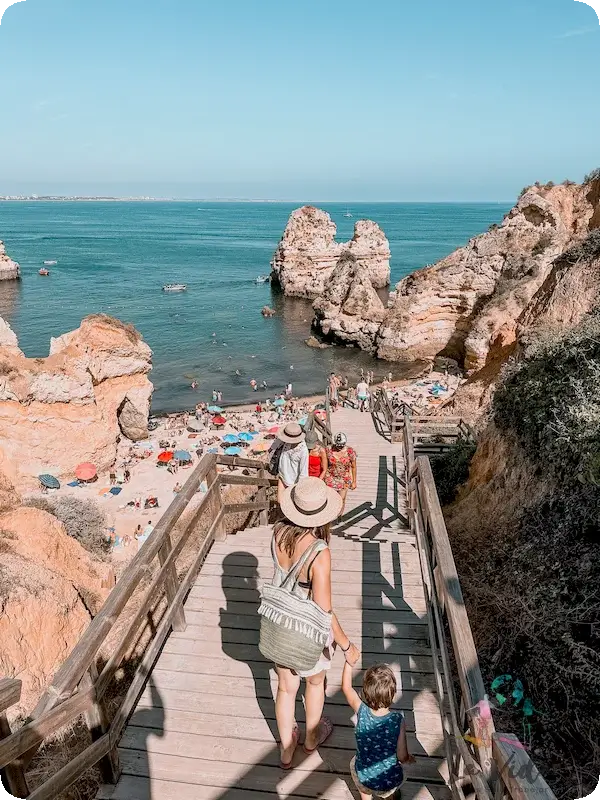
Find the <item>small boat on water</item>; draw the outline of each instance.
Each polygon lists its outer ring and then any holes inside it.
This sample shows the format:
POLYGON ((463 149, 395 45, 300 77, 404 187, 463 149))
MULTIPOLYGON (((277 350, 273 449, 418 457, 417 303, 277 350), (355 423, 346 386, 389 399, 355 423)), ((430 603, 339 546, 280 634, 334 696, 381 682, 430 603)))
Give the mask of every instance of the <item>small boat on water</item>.
POLYGON ((45 268, 41 268, 39 271, 39 275, 42 276, 48 276, 50 275, 50 271, 49 270, 45 268))
POLYGON ((181 292, 187 290, 187 285, 183 284, 167 284, 162 287, 162 291, 167 292, 181 292))
POLYGON ((58 262, 55 260, 46 260, 43 262, 45 266, 53 266, 57 264, 58 262))
POLYGON ((353 217, 353 216, 349 209, 347 209, 345 215, 344 213, 344 217, 350 218, 353 217))
POLYGON ((256 277, 254 282, 257 284, 262 284, 267 283, 271 280, 269 275, 262 275, 256 277))

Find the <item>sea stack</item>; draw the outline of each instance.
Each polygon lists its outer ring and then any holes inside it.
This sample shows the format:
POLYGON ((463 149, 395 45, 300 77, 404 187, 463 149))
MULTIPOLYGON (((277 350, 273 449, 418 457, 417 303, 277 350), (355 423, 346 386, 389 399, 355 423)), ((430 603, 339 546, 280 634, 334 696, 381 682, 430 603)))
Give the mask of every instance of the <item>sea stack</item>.
POLYGON ((9 258, 9 257, 6 253, 4 242, 0 241, 0 281, 9 280, 18 280, 20 277, 20 267, 18 263, 9 258))
POLYGON ((348 251, 353 254, 375 288, 383 288, 390 284, 390 250, 388 241, 383 232, 375 222, 368 220, 360 220, 355 223, 353 240, 345 243, 335 242, 336 226, 328 213, 313 206, 302 206, 291 214, 272 262, 272 277, 281 287, 285 295, 313 299, 319 296, 342 254, 348 251))
POLYGON ((325 285, 323 293, 313 303, 315 314, 314 327, 325 336, 341 344, 353 344, 368 352, 375 352, 375 339, 385 315, 385 308, 371 282, 369 274, 361 265, 356 256, 350 250, 343 253, 325 285))

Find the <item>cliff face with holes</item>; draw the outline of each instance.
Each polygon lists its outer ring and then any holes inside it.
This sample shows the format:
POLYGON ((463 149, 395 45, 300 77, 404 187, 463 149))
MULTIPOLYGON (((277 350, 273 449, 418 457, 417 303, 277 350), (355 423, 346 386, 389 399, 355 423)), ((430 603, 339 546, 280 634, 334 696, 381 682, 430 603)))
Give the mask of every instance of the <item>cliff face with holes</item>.
POLYGON ((146 437, 152 385, 148 378, 151 367, 151 350, 134 328, 104 315, 93 315, 85 319, 77 330, 52 340, 49 357, 41 359, 26 358, 19 348, 16 336, 5 322, 0 323, 0 433, 5 459, 10 465, 18 488, 23 489, 37 484, 36 475, 48 472, 59 478, 70 477, 78 463, 91 460, 101 471, 114 464, 118 439, 121 435, 136 441, 146 437))
POLYGON ((528 188, 502 222, 433 266, 421 270, 403 279, 396 287, 396 297, 378 333, 377 353, 380 358, 395 360, 431 359, 440 353, 456 358, 471 373, 481 370, 491 360, 514 346, 522 315, 531 321, 536 312, 528 308, 550 275, 555 260, 569 248, 584 240, 594 230, 600 227, 600 179, 581 185, 568 185, 528 188))
POLYGON ((349 253, 353 255, 364 274, 375 288, 384 288, 390 284, 390 250, 388 241, 380 227, 372 220, 358 220, 355 224, 353 237, 349 242, 341 243, 335 241, 336 226, 327 212, 312 206, 303 206, 291 214, 283 235, 275 253, 272 264, 272 276, 286 295, 314 299, 320 295, 343 253, 349 253))

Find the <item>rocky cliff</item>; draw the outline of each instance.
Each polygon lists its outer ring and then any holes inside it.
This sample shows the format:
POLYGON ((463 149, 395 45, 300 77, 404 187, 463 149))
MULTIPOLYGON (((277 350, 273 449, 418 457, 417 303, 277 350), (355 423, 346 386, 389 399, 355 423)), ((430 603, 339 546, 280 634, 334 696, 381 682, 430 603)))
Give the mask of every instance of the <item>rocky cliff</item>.
POLYGON ((376 341, 378 357, 390 360, 432 359, 441 352, 462 362, 469 373, 484 367, 490 358, 515 342, 520 318, 549 276, 554 262, 565 250, 583 240, 591 231, 600 226, 600 178, 582 185, 534 186, 525 191, 503 221, 438 263, 408 276, 397 285, 395 299, 381 327, 376 341))
POLYGON ((27 714, 73 647, 114 584, 114 574, 109 564, 96 560, 74 539, 69 537, 63 525, 52 515, 39 509, 20 506, 20 498, 9 478, 0 471, 0 642, 0 675, 17 677, 24 682, 20 705, 10 709, 11 716, 18 712, 27 714))
POLYGON ((375 222, 368 220, 360 220, 355 223, 353 239, 345 243, 335 242, 336 227, 328 213, 312 206, 305 206, 292 212, 272 261, 273 277, 280 285, 284 294, 312 299, 321 294, 342 253, 349 251, 354 255, 375 288, 383 288, 389 284, 390 274, 389 260, 390 256, 389 244, 383 232, 375 222))
POLYGON ((362 264, 352 252, 346 251, 342 255, 326 283, 323 292, 314 302, 315 316, 314 327, 324 335, 342 344, 354 344, 369 352, 375 352, 375 338, 385 315, 385 308, 373 286, 369 274, 362 264))
POLYGON ((20 268, 19 264, 10 259, 6 253, 4 242, 0 241, 0 281, 20 279, 20 268))
POLYGON ((0 327, 0 439, 3 443, 5 456, 18 487, 25 488, 35 485, 35 476, 48 471, 60 478, 69 478, 79 462, 91 461, 102 471, 115 462, 118 438, 122 435, 135 441, 147 437, 147 425, 152 387, 148 377, 151 367, 151 350, 134 328, 104 315, 94 315, 85 319, 77 330, 53 340, 48 358, 30 359, 23 355, 10 328, 4 322, 0 327))

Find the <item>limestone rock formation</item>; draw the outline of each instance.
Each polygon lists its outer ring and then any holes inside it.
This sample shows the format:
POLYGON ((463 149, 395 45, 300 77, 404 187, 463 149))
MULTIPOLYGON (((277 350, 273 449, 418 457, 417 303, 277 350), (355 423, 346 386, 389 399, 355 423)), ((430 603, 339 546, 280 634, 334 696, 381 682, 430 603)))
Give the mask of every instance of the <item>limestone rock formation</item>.
POLYGON ((79 329, 52 341, 50 357, 40 359, 27 359, 15 345, 0 346, 0 439, 3 443, 5 457, 11 464, 17 486, 23 488, 34 486, 38 473, 49 472, 60 478, 69 478, 79 462, 92 461, 100 471, 112 466, 116 457, 118 437, 122 434, 135 441, 146 437, 152 385, 147 377, 151 367, 151 351, 134 328, 104 315, 96 315, 85 319, 79 329))
POLYGON ((0 241, 0 281, 9 280, 16 280, 20 278, 20 265, 8 257, 6 253, 4 242, 0 241))
POLYGON ((322 294, 314 301, 315 317, 314 325, 322 334, 344 344, 355 344, 364 350, 373 352, 375 338, 385 315, 385 307, 373 287, 368 269, 352 252, 348 251, 341 256, 325 286, 322 294))
POLYGON ((527 189, 499 226, 495 226, 435 265, 419 271, 402 280, 396 288, 396 297, 381 327, 377 340, 378 357, 390 360, 432 359, 439 352, 456 357, 470 373, 481 369, 488 360, 515 343, 519 319, 549 275, 555 259, 571 246, 585 238, 592 229, 600 226, 600 179, 584 185, 537 186, 527 189))
POLYGON ((353 239, 346 243, 335 242, 336 226, 328 213, 312 206, 304 206, 292 212, 272 261, 273 279, 281 285, 284 294, 312 299, 319 295, 343 252, 348 250, 353 253, 365 269, 375 288, 383 288, 389 284, 390 272, 389 262, 390 254, 389 244, 383 232, 376 223, 369 220, 356 221, 353 239))
POLYGON ((108 564, 94 560, 75 539, 69 537, 63 525, 49 513, 35 508, 17 507, 0 515, 0 642, 0 675, 19 677, 24 682, 20 710, 28 713, 103 602, 114 583, 114 574, 108 564))

